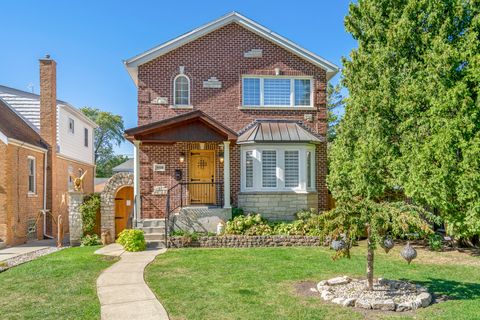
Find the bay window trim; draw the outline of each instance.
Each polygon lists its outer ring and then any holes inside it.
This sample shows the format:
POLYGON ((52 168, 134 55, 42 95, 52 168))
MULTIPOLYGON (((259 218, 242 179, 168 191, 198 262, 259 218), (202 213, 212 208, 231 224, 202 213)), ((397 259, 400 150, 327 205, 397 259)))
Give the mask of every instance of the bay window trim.
POLYGON ((263 109, 261 110, 270 109, 282 109, 305 110, 310 110, 314 109, 314 78, 311 76, 293 76, 281 75, 277 76, 271 75, 251 75, 247 74, 242 76, 241 81, 241 95, 242 99, 240 109, 263 109), (290 105, 264 105, 264 79, 290 79, 290 105), (245 101, 244 90, 244 79, 259 79, 260 101, 260 105, 246 105, 244 101, 245 101), (310 80, 310 105, 295 105, 295 80, 310 80))
POLYGON ((259 144, 245 145, 241 146, 241 192, 295 192, 299 193, 312 192, 316 191, 316 186, 315 145, 309 144, 303 144, 259 144), (263 158, 262 151, 276 151, 276 187, 263 187, 263 158), (298 180, 299 182, 297 187, 286 187, 285 175, 285 151, 298 151, 298 180), (253 183, 251 187, 246 187, 246 153, 252 151, 252 159, 253 183), (307 172, 307 155, 309 151, 311 154, 311 165, 310 172, 307 172), (312 185, 308 187, 308 179, 309 175, 312 180, 312 185))

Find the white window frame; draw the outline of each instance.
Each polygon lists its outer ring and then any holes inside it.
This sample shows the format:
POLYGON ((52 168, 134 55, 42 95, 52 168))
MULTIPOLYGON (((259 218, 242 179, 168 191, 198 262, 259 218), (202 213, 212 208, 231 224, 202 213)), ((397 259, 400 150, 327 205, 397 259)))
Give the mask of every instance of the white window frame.
POLYGON ((315 176, 316 178, 315 153, 315 145, 309 144, 254 144, 250 145, 241 145, 241 192, 295 192, 299 193, 314 192, 316 189, 315 176), (276 164, 277 187, 263 187, 262 162, 262 151, 276 151, 276 164), (285 187, 285 151, 299 151, 299 183, 298 187, 285 187), (246 151, 252 151, 253 167, 253 187, 246 187, 246 151), (312 158, 311 169, 307 174, 306 161, 307 150, 311 153, 312 158), (312 186, 307 186, 307 175, 309 174, 312 180, 312 186))
POLYGON ((76 133, 75 132, 75 120, 73 118, 69 117, 68 120, 68 132, 72 134, 76 133), (69 125, 72 124, 72 126, 69 125))
POLYGON ((314 78, 306 76, 270 76, 248 75, 242 75, 241 86, 242 108, 255 108, 262 109, 260 108, 281 109, 300 109, 304 108, 309 109, 314 109, 314 78), (290 105, 264 105, 264 79, 290 79, 290 105), (244 97, 243 84, 245 78, 251 78, 260 79, 260 105, 246 105, 244 102, 244 97), (310 80, 310 105, 295 105, 295 80, 310 80))
POLYGON ((27 186, 28 190, 28 194, 36 194, 37 190, 36 185, 36 158, 33 156, 29 156, 27 157, 28 175, 28 181, 27 186), (30 190, 30 184, 29 186, 30 180, 30 161, 34 162, 33 163, 33 190, 30 190))
MULTIPOLYGON (((302 150, 298 149, 286 149, 288 150, 283 150, 283 161, 284 179, 284 183, 286 186, 286 169, 285 152, 288 151, 294 151, 298 152, 298 176, 297 174, 298 179, 298 183, 296 187, 286 187, 285 185, 285 188, 291 188, 296 189, 300 188, 301 184, 301 175, 300 173, 302 165, 300 162, 302 150)), ((306 151, 304 151, 305 153, 305 158, 306 156, 306 151)), ((306 164, 305 166, 305 171, 306 169, 306 164)), ((309 180, 305 179, 307 183, 307 181, 309 180)))
MULTIPOLYGON (((279 186, 278 176, 279 160, 279 154, 278 150, 274 149, 264 149, 260 150, 260 159, 261 157, 260 166, 260 176, 261 180, 260 187, 265 190, 276 190, 279 186), (275 158, 276 162, 275 165, 276 185, 275 187, 263 187, 263 152, 265 151, 271 151, 275 152, 275 158)), ((255 187, 255 182, 254 185, 255 187)))
POLYGON ((187 75, 182 73, 183 74, 179 74, 174 78, 173 83, 173 106, 176 107, 180 108, 184 107, 191 107, 191 83, 190 79, 187 75), (187 79, 188 87, 188 103, 186 104, 176 104, 176 80, 180 77, 184 77, 187 79))

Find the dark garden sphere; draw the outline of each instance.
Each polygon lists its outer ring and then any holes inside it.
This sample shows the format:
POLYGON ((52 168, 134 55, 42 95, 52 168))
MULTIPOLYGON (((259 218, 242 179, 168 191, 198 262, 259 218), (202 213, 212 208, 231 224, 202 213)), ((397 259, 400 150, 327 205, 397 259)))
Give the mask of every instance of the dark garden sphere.
POLYGON ((394 242, 392 238, 388 236, 386 237, 385 237, 381 243, 381 246, 385 251, 387 254, 394 246, 394 242))
POLYGON ((343 240, 333 240, 331 244, 331 248, 337 251, 343 250, 346 249, 346 242, 343 240))
POLYGON ((407 242, 407 244, 403 249, 401 252, 401 256, 410 264, 412 260, 416 258, 417 256, 417 252, 410 244, 410 242, 407 242))

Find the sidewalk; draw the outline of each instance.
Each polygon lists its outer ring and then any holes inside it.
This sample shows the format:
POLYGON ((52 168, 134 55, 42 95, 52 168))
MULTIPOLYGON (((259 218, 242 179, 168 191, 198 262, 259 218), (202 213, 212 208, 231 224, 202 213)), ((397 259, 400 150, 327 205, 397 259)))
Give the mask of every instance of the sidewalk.
POLYGON ((4 248, 5 249, 0 249, 0 262, 26 254, 31 253, 36 251, 53 247, 56 247, 56 239, 49 239, 47 240, 38 240, 30 242, 29 243, 17 246, 4 248))
POLYGON ((165 253, 166 249, 149 250, 141 252, 124 252, 123 248, 117 244, 112 244, 96 251, 95 253, 104 255, 120 257, 120 261, 104 271, 97 280, 97 292, 101 306, 101 319, 104 320, 140 319, 145 320, 169 320, 167 312, 144 281, 143 274, 144 268, 159 254, 165 253))

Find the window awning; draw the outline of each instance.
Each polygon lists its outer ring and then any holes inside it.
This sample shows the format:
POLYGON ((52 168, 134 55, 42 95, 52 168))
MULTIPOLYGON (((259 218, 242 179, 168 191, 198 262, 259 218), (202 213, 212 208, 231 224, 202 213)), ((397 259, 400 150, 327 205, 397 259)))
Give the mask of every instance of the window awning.
POLYGON ((324 142, 325 138, 318 136, 311 132, 310 132, 308 128, 298 121, 286 120, 258 120, 242 134, 241 134, 237 140, 237 144, 262 143, 309 143, 318 144, 324 142))

